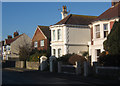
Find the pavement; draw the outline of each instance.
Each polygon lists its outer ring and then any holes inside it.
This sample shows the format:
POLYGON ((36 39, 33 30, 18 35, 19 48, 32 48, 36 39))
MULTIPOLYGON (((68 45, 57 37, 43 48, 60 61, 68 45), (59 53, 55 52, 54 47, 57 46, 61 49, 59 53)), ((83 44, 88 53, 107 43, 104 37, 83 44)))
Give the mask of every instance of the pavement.
POLYGON ((100 79, 92 77, 84 77, 80 75, 70 74, 56 73, 52 73, 48 71, 44 71, 42 72, 38 70, 39 71, 34 70, 17 68, 4 68, 2 71, 2 82, 3 86, 6 85, 16 85, 14 86, 21 85, 47 85, 45 84, 49 85, 47 84, 56 85, 63 85, 67 86, 72 85, 78 85, 89 86, 104 85, 111 85, 120 86, 120 81, 118 80, 110 80, 100 79))

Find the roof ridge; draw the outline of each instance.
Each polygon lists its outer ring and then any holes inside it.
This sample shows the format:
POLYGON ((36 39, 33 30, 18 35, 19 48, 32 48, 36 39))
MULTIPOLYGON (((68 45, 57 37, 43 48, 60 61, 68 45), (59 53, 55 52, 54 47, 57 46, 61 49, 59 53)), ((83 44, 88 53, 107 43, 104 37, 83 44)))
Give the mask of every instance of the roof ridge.
POLYGON ((67 16, 69 16, 65 23, 66 24, 72 15, 71 13, 70 15, 67 16))

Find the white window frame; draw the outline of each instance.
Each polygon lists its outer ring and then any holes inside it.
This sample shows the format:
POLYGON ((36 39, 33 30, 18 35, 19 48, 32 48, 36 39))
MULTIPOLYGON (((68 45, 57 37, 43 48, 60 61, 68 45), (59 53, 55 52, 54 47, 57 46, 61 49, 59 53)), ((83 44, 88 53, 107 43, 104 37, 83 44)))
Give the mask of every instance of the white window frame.
POLYGON ((100 24, 96 25, 95 26, 95 38, 97 38, 95 39, 100 38, 100 24), (97 26, 99 26, 99 30, 97 32, 97 26), (99 37, 97 37, 97 34, 99 34, 99 37))
POLYGON ((100 50, 100 51, 99 55, 101 53, 101 49, 96 49, 95 51, 96 53, 96 58, 98 59, 99 58, 98 51, 99 50, 100 50))
POLYGON ((53 42, 55 39, 55 30, 53 30, 53 42))
POLYGON ((40 46, 43 47, 44 45, 44 40, 40 40, 40 46))
POLYGON ((56 49, 53 49, 53 56, 56 56, 56 49))
POLYGON ((61 56, 62 49, 60 47, 58 50, 58 57, 62 57, 61 56))
POLYGON ((37 48, 38 46, 38 42, 36 40, 34 43, 34 47, 37 48))
POLYGON ((61 41, 61 35, 62 37, 61 30, 62 29, 58 29, 57 32, 58 37, 57 35, 59 41, 60 39, 61 41))
POLYGON ((104 38, 106 38, 108 34, 108 23, 104 23, 106 24, 103 24, 103 28, 104 32, 103 30, 104 38), (107 29, 106 30, 104 26, 107 25, 107 29), (105 33, 107 33, 106 37, 105 34, 105 33))

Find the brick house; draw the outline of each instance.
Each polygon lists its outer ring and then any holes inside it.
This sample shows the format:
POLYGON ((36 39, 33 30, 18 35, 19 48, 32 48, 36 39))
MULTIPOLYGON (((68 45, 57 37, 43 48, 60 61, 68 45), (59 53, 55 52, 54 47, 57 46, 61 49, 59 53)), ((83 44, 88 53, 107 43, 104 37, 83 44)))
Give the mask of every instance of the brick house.
POLYGON ((107 10, 99 16, 93 21, 92 21, 90 25, 89 25, 91 29, 91 42, 89 44, 89 54, 91 57, 91 62, 97 62, 98 57, 99 59, 99 54, 104 51, 103 44, 103 43, 107 38, 107 36, 110 32, 112 28, 115 21, 119 21, 120 17, 120 2, 112 2, 112 6, 107 10))
POLYGON ((32 41, 32 48, 35 49, 35 48, 39 50, 46 50, 50 49, 50 31, 48 26, 40 26, 38 25, 33 36, 32 41))

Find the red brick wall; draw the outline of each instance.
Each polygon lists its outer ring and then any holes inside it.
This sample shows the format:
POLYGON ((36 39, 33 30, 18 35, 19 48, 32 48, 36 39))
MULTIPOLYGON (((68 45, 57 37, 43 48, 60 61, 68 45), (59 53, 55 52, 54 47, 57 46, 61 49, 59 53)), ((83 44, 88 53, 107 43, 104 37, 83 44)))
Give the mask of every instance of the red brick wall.
POLYGON ((32 47, 34 50, 34 42, 37 41, 38 42, 38 46, 37 49, 40 50, 47 50, 48 46, 49 46, 48 42, 48 38, 47 40, 39 29, 38 27, 33 37, 32 42, 32 47), (44 46, 40 46, 40 40, 44 40, 44 46))
POLYGON ((113 20, 111 23, 110 21, 110 29, 112 29, 114 22, 113 20))

